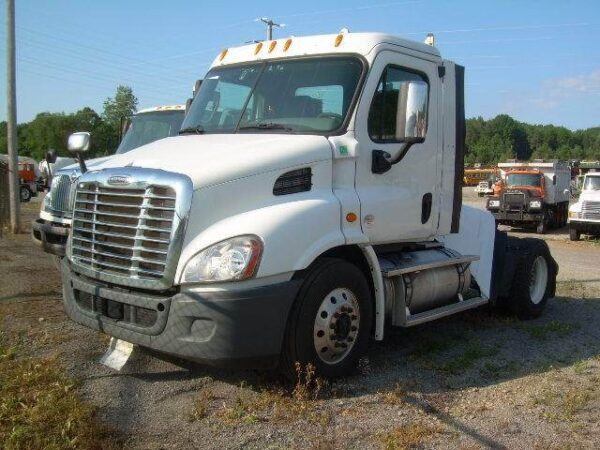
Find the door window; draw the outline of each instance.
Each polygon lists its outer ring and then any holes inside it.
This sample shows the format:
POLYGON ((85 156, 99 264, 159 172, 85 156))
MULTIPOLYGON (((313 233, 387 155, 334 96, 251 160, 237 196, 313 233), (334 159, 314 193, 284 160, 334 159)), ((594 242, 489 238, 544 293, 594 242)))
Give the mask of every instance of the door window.
POLYGON ((425 137, 427 122, 429 87, 427 78, 423 75, 393 66, 388 66, 384 70, 372 100, 368 120, 368 129, 370 138, 375 142, 403 142, 410 137, 425 137))

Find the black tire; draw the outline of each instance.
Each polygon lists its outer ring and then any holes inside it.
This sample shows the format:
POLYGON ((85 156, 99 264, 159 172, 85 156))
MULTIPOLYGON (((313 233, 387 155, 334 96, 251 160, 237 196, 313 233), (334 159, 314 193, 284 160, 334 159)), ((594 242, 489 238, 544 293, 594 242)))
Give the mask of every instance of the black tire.
POLYGON ((544 241, 537 239, 510 239, 510 256, 514 258, 515 266, 514 274, 506 303, 508 310, 522 320, 534 319, 541 315, 547 303, 548 299, 554 296, 558 267, 551 255, 548 246, 544 241), (531 289, 531 285, 534 279, 532 275, 536 267, 536 260, 540 264, 545 264, 547 275, 545 285, 539 284, 542 290, 531 289))
POLYGON ((580 231, 570 227, 569 230, 569 237, 571 241, 579 241, 581 236, 581 235, 580 231))
MULTIPOLYGON (((296 363, 300 363, 303 368, 312 363, 319 375, 328 378, 335 378, 348 375, 355 371, 362 356, 366 353, 370 338, 373 320, 373 301, 367 281, 360 269, 344 260, 333 258, 323 258, 315 263, 302 275, 303 281, 290 316, 282 356, 281 368, 284 374, 294 379, 296 363), (334 290, 339 288, 351 291, 358 306, 358 325, 353 343, 341 360, 333 362, 325 362, 317 352, 316 345, 316 332, 317 316, 324 302, 334 290)), ((341 318, 337 318, 338 323, 341 323, 341 318)))
POLYGON ((31 190, 26 186, 20 186, 20 201, 23 202, 28 202, 31 200, 32 194, 31 190))
POLYGON ((548 224, 546 219, 545 218, 537 224, 536 231, 539 234, 544 234, 547 232, 548 228, 548 224))

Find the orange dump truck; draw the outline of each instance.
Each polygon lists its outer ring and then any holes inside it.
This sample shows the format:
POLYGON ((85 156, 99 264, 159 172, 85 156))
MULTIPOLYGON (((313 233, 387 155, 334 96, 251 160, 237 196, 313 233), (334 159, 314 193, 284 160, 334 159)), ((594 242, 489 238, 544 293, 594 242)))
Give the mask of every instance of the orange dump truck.
POLYGON ((543 234, 551 227, 561 227, 566 225, 570 190, 570 168, 565 162, 554 161, 552 162, 528 162, 502 163, 498 164, 503 182, 499 191, 487 200, 487 209, 494 215, 496 222, 513 226, 534 225, 539 233, 543 234))

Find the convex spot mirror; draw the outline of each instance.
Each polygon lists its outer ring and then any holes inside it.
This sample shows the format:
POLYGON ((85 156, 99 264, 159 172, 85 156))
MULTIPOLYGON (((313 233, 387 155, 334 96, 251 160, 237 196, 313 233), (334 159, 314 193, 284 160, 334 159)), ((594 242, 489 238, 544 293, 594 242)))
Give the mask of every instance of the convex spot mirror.
POLYGON ((68 139, 68 151, 75 153, 81 153, 89 151, 91 134, 88 132, 77 132, 70 135, 68 139))
POLYGON ((414 143, 423 142, 426 134, 427 126, 427 112, 428 86, 426 82, 422 81, 408 81, 401 83, 398 92, 398 102, 396 120, 396 139, 401 142, 407 142, 414 143))

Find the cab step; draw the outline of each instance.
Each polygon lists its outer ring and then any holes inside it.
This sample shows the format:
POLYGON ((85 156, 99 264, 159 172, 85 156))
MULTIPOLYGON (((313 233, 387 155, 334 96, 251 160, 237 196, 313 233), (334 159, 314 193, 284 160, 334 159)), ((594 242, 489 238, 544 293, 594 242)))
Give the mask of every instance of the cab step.
POLYGON ((458 302, 415 314, 407 314, 406 321, 403 326, 407 327, 419 325, 431 321, 435 320, 457 313, 484 305, 488 303, 489 299, 482 297, 476 297, 464 300, 458 302))

